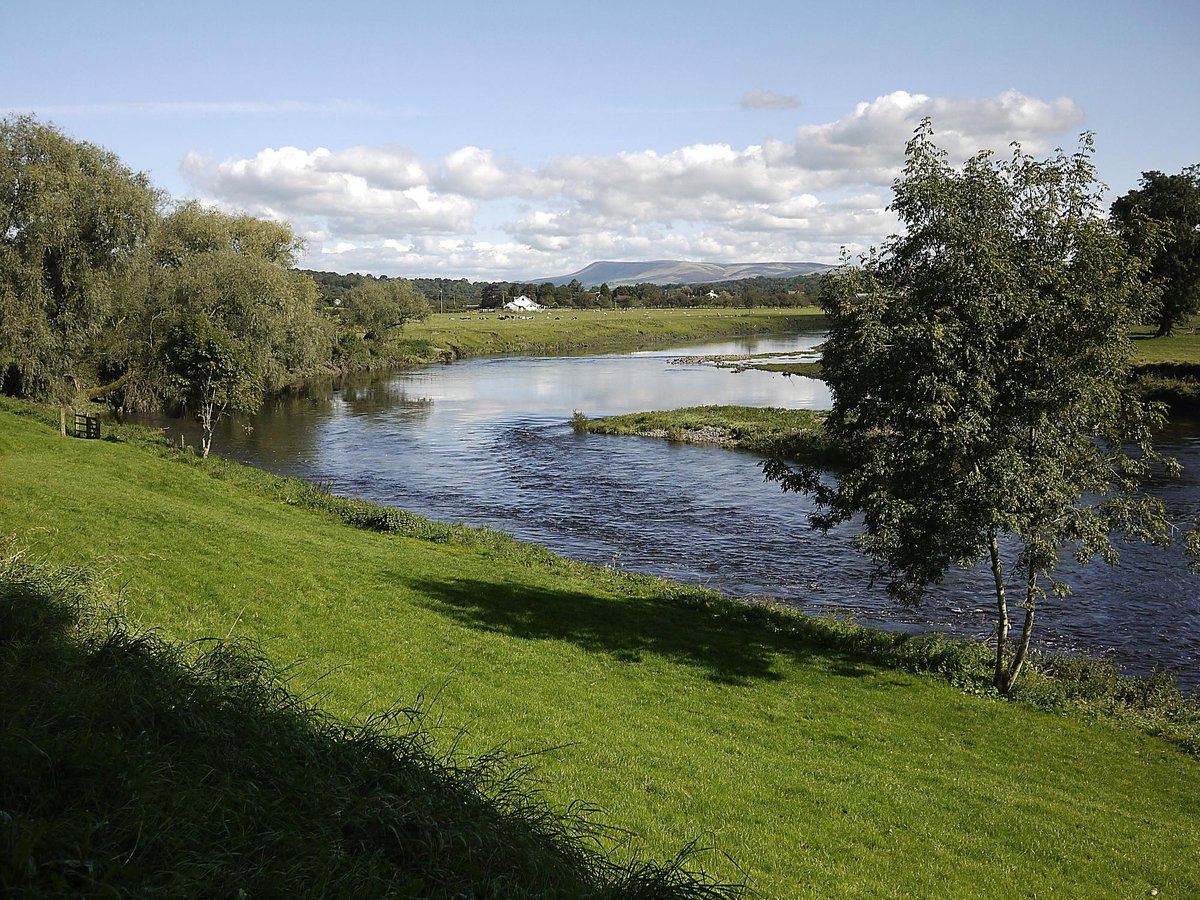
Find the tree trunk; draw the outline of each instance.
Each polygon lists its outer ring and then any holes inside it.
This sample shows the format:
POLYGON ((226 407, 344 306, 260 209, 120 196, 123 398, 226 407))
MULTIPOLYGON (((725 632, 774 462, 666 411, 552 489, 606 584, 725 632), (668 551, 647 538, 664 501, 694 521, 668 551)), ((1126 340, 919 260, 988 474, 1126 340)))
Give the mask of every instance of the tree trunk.
POLYGON ((201 452, 202 458, 207 458, 211 447, 213 432, 214 402, 205 400, 201 407, 200 417, 202 426, 202 431, 201 452))
POLYGON ((1010 625, 1007 609, 1002 567, 1000 559, 997 535, 993 530, 990 538, 989 549, 998 610, 998 617, 995 666, 993 682, 994 687, 1003 692, 1004 674, 1004 662, 1010 625))
POLYGON ((1037 575, 1032 558, 1029 564, 1026 595, 1022 605, 1025 613, 1021 636, 1011 665, 999 677, 1002 683, 995 684, 1001 694, 1006 696, 1010 694, 1021 672, 1027 658, 1035 619, 1036 607, 1037 575))
POLYGON ((201 454, 202 458, 207 458, 211 447, 213 430, 212 428, 211 415, 204 417, 202 424, 202 431, 201 454))
POLYGON ((100 399, 109 393, 117 390, 123 387, 131 377, 132 371, 127 371, 111 383, 84 391, 84 396, 90 400, 96 400, 100 399))

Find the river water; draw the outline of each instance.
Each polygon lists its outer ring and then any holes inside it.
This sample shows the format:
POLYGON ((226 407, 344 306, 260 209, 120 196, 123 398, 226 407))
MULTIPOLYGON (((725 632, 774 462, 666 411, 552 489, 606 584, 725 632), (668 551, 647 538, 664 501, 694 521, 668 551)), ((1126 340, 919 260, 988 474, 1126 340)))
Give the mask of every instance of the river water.
MULTIPOLYGON (((716 588, 731 595, 775 597, 814 614, 850 611, 861 622, 910 631, 935 629, 978 638, 990 637, 993 611, 988 570, 954 571, 917 610, 888 602, 881 586, 868 586, 869 565, 853 548, 850 524, 826 535, 808 526, 809 500, 763 481, 756 457, 715 448, 678 445, 659 440, 574 434, 568 422, 575 409, 593 416, 714 404, 828 409, 830 396, 821 381, 755 371, 736 373, 702 365, 672 365, 669 360, 686 355, 784 352, 814 347, 818 334, 617 355, 477 359, 405 373, 312 383, 296 394, 275 400, 256 416, 232 420, 215 436, 215 452, 274 471, 326 483, 337 493, 389 503, 435 519, 493 527, 576 558, 716 588)), ((1040 647, 1108 654, 1136 672, 1160 663, 1173 669, 1186 690, 1200 690, 1200 577, 1188 575, 1181 547, 1166 551, 1134 545, 1123 549, 1119 567, 1064 565, 1074 596, 1047 600, 1039 614, 1040 647)), ((1178 422, 1159 435, 1159 446, 1185 463, 1184 478, 1155 486, 1173 517, 1184 523, 1200 513, 1200 423, 1178 422)))

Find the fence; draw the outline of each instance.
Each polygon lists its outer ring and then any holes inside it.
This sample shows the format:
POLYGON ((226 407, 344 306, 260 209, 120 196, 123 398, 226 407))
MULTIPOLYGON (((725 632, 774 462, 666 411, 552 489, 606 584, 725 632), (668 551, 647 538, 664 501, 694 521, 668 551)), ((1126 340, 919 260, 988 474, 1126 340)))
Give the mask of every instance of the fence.
POLYGON ((98 416, 84 413, 74 413, 74 436, 89 439, 99 439, 101 435, 100 432, 100 420, 98 416))

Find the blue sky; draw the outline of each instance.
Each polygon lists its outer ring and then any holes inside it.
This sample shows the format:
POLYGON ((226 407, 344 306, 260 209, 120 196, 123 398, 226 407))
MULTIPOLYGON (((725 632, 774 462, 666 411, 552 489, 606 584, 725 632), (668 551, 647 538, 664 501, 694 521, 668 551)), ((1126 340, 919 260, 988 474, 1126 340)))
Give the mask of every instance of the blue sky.
POLYGON ((1003 151, 1014 138, 1036 153, 1074 144, 1080 130, 1096 132, 1096 166, 1112 197, 1134 187, 1142 170, 1174 172, 1200 160, 1200 4, 1194 0, 968 3, 627 2, 258 3, 0 2, 0 114, 31 112, 76 136, 108 147, 172 195, 289 220, 309 244, 304 265, 337 271, 500 279, 564 274, 597 259, 683 258, 718 262, 836 260, 840 247, 863 249, 895 229, 887 204, 905 140, 921 116, 930 114, 940 141, 957 159, 984 147, 1003 151))

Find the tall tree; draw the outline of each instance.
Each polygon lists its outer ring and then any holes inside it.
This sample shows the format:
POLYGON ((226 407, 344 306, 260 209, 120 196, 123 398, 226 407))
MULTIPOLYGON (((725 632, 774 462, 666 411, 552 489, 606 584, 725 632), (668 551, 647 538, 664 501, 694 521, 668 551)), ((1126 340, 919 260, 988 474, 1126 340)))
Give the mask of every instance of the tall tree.
POLYGON ((949 165, 926 120, 911 139, 892 204, 905 232, 826 280, 821 301, 831 323, 821 365, 834 397, 826 428, 846 462, 835 485, 815 471, 772 460, 765 469, 787 489, 808 491, 819 503, 815 524, 827 528, 861 514, 860 548, 870 555, 892 598, 912 605, 955 564, 970 566, 987 558, 996 605, 995 687, 1009 693, 1027 658, 1036 611, 1048 588, 1061 597, 1069 590, 1054 574, 1062 551, 1116 563, 1112 534, 1166 542, 1170 534, 1161 501, 1137 493, 1138 485, 1162 459, 1150 444, 1150 431, 1159 416, 1130 393, 1130 325, 1137 319, 1137 262, 1098 211, 1101 190, 1094 177, 1091 137, 1085 136, 1077 153, 1036 160, 1016 146, 1007 161, 980 152, 959 170, 949 165), (1010 640, 1009 591, 1017 592, 1024 616, 1019 639, 1010 640))
POLYGON ((120 302, 113 280, 132 259, 157 217, 158 197, 145 175, 129 171, 114 154, 90 143, 76 141, 54 127, 25 116, 0 120, 0 367, 10 369, 9 385, 26 394, 63 397, 72 395, 94 372, 93 345, 120 313, 120 302))
POLYGON ((203 209, 187 203, 165 220, 153 243, 150 318, 157 321, 158 340, 149 346, 156 385, 166 397, 182 403, 202 421, 202 454, 209 455, 215 423, 230 411, 250 412, 260 407, 265 390, 280 386, 290 376, 328 358, 329 332, 317 309, 318 291, 312 279, 291 269, 301 244, 285 224, 203 209))
POLYGON ((500 308, 504 302, 504 289, 502 285, 494 283, 488 283, 483 285, 481 292, 480 309, 493 309, 500 308))
POLYGON ((431 307, 424 295, 406 279, 368 279, 348 292, 343 301, 343 321, 346 325, 363 329, 365 340, 373 341, 385 340, 392 331, 401 329, 411 320, 426 320, 431 313, 431 307))
POLYGON ((1115 201, 1111 208, 1111 214, 1134 251, 1150 257, 1150 266, 1144 278, 1160 293, 1156 316, 1157 336, 1168 335, 1190 316, 1200 312, 1200 164, 1186 167, 1179 175, 1166 175, 1157 171, 1143 172, 1139 189, 1132 190, 1115 201))

